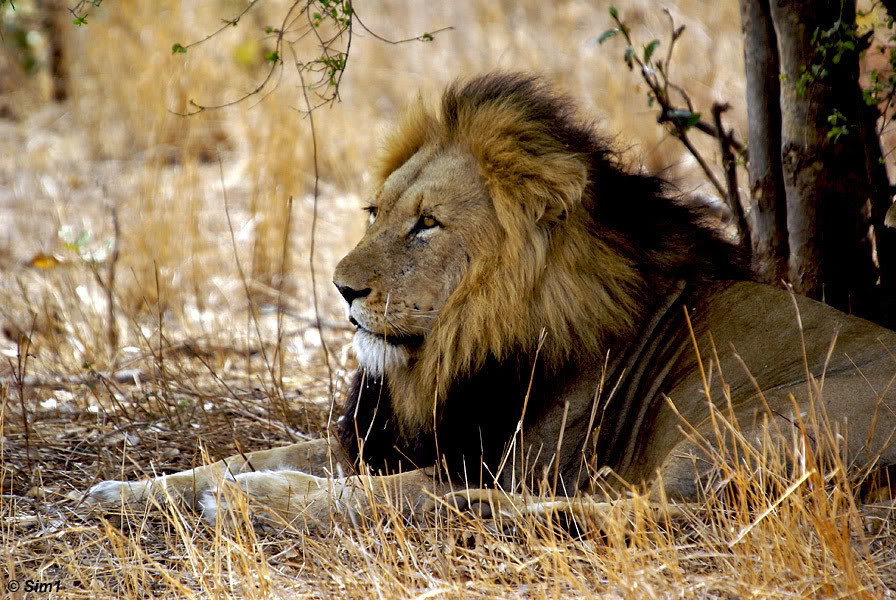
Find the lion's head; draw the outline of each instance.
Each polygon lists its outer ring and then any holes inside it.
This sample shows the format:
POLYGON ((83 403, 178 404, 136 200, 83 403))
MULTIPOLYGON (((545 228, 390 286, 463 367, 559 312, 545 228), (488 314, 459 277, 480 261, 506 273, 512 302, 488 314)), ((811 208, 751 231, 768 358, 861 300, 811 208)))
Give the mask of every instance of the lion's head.
POLYGON ((436 407, 456 379, 477 370, 489 356, 501 361, 515 354, 530 356, 538 347, 538 361, 548 371, 569 361, 603 356, 612 342, 630 336, 650 301, 693 263, 694 250, 714 237, 700 238, 693 214, 662 197, 660 180, 621 171, 615 157, 589 127, 577 120, 568 101, 549 92, 536 78, 515 74, 491 74, 445 90, 439 111, 428 111, 421 100, 412 106, 387 141, 375 173, 375 191, 369 204, 369 226, 362 240, 336 267, 334 282, 346 300, 349 319, 358 327, 353 343, 360 366, 375 376, 384 375, 392 389, 393 406, 405 431, 430 427, 436 407))

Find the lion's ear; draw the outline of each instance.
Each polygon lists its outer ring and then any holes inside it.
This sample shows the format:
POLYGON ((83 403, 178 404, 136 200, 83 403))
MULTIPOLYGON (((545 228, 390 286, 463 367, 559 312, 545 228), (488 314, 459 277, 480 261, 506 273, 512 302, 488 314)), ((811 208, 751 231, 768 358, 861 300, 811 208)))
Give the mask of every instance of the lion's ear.
POLYGON ((456 129, 458 138, 465 140, 479 164, 481 176, 492 194, 499 216, 506 211, 515 212, 514 221, 522 214, 532 223, 546 224, 560 220, 581 203, 588 183, 588 157, 582 153, 570 152, 561 141, 552 136, 543 123, 528 121, 517 108, 507 103, 494 103, 458 113, 456 129))
POLYGON ((499 217, 510 217, 515 222, 521 214, 532 224, 547 225, 564 220, 569 213, 581 204, 588 182, 588 170, 582 155, 557 152, 539 155, 521 153, 517 151, 512 154, 511 160, 501 160, 495 155, 480 156, 482 175, 491 192, 499 217))
POLYGON ((541 158, 544 167, 532 177, 531 196, 527 199, 534 204, 532 208, 535 221, 540 224, 548 224, 565 219, 569 212, 581 204, 588 182, 588 170, 582 157, 578 155, 561 154, 541 158))

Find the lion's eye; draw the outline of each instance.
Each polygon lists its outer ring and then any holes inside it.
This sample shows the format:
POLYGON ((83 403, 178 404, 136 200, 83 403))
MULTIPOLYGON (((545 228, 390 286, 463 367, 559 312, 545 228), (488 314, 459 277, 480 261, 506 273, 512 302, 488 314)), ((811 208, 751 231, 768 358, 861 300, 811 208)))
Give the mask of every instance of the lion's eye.
POLYGON ((414 235, 425 230, 432 229, 441 225, 439 221, 434 217, 430 215, 425 214, 420 216, 409 234, 414 235))
POLYGON ((373 224, 376 219, 377 213, 377 206, 368 206, 363 209, 369 214, 368 219, 368 226, 373 224))

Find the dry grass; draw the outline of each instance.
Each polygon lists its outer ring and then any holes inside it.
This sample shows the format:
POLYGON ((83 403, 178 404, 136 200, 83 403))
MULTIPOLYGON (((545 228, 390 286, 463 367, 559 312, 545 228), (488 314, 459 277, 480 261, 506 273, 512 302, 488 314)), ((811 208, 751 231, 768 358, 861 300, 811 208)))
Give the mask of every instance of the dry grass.
MULTIPOLYGON (((169 54, 170 44, 200 38, 243 5, 230 1, 199 3, 168 1, 105 4, 85 28, 67 30, 71 95, 64 106, 47 103, 39 81, 15 89, 4 98, 21 120, 0 122, 0 403, 0 587, 11 581, 58 582, 58 598, 203 597, 481 597, 486 598, 629 597, 896 597, 896 520, 891 511, 854 502, 858 469, 806 454, 795 473, 783 467, 780 449, 761 455, 760 478, 741 470, 722 472, 728 483, 683 519, 667 520, 638 502, 577 537, 534 516, 503 522, 437 514, 425 523, 407 524, 391 507, 381 507, 381 521, 338 525, 328 536, 210 530, 174 505, 129 518, 89 515, 70 496, 102 478, 129 478, 192 467, 202 461, 321 435, 330 419, 330 386, 338 399, 352 365, 338 299, 328 283, 334 264, 360 235, 365 170, 382 128, 419 89, 428 98, 456 77, 496 68, 539 70, 576 97, 609 133, 621 132, 634 160, 652 169, 668 167, 687 190, 699 180, 690 162, 656 125, 638 82, 621 64, 621 46, 587 44, 609 26, 606 7, 587 2, 512 1, 426 4, 392 0, 357 7, 369 28, 397 39, 452 25, 434 44, 389 46, 359 33, 342 90, 343 103, 316 113, 322 188, 314 267, 330 359, 326 365, 313 319, 309 254, 313 168, 309 122, 298 111, 302 94, 288 72, 273 93, 228 109, 185 119, 171 114, 192 99, 208 104, 236 98, 265 76, 258 34, 288 3, 268 2, 236 28, 181 57, 169 54), (112 291, 115 339, 110 339, 107 297, 112 291), (118 246, 115 280, 109 288, 110 252, 118 246)), ((736 4, 689 1, 673 9, 689 31, 679 46, 674 72, 702 108, 716 98, 732 101, 731 125, 743 132, 740 30, 736 4)), ((651 2, 618 3, 622 14, 644 42, 667 33, 663 15, 651 2)))

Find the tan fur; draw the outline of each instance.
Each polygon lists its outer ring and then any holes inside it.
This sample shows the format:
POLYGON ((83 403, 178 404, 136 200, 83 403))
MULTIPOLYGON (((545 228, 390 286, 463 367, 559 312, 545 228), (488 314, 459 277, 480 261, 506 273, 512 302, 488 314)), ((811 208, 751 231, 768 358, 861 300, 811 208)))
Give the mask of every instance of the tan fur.
POLYGON ((435 129, 436 125, 425 108, 422 98, 418 99, 406 108, 398 124, 390 134, 384 139, 383 147, 373 166, 373 171, 381 184, 393 172, 403 165, 423 144, 428 134, 435 129))

